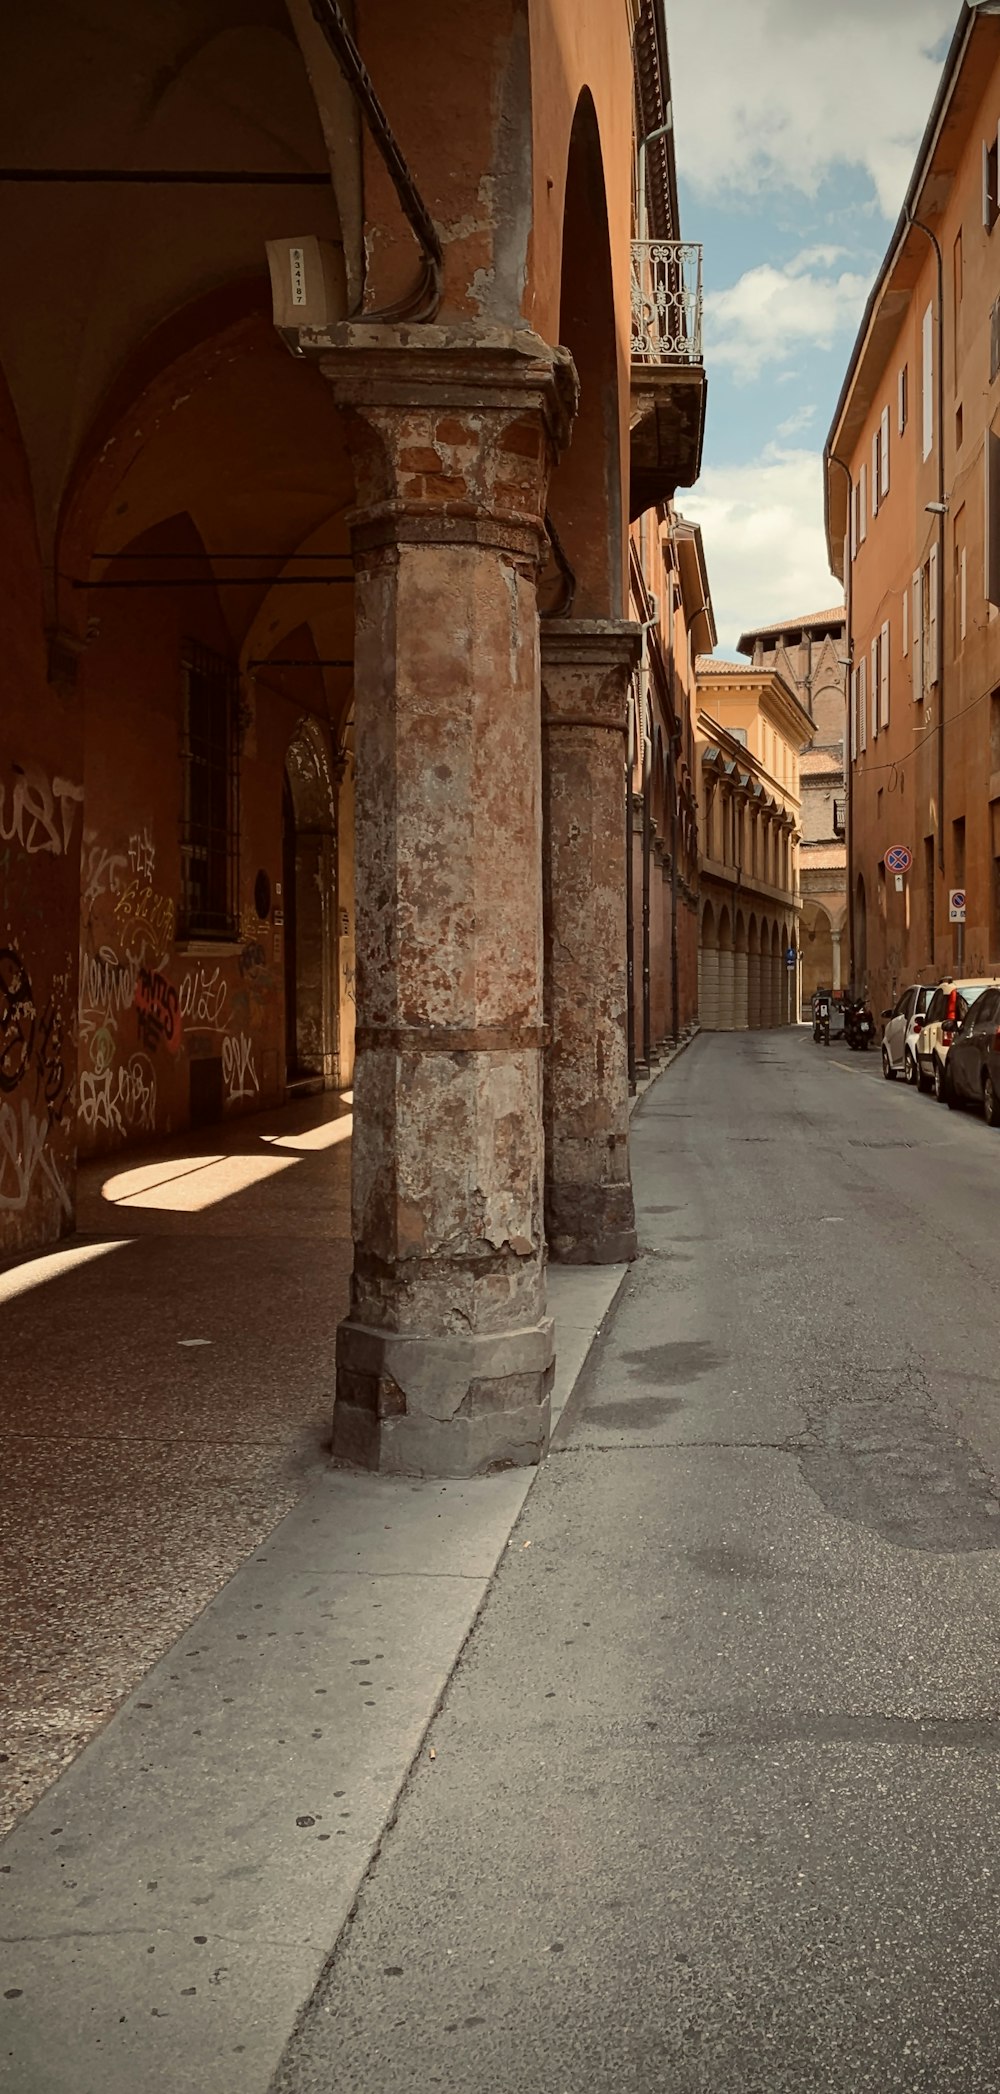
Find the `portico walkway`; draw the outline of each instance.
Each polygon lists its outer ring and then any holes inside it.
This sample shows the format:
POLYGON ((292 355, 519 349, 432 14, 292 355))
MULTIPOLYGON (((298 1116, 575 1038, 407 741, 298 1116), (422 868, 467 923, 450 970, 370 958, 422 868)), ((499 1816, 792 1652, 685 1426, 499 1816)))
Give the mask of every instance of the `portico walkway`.
MULTIPOLYGON (((326 1094, 142 1153, 90 1163, 81 1172, 77 1235, 48 1253, 0 1269, 2 1520, 0 1547, 0 1637, 5 1653, 0 1710, 0 1834, 31 1806, 325 1470, 330 1458, 336 1325, 347 1308, 352 1254, 350 1216, 351 1099, 326 1094)), ((625 1268, 552 1268, 548 1288, 558 1341, 554 1420, 625 1268)))

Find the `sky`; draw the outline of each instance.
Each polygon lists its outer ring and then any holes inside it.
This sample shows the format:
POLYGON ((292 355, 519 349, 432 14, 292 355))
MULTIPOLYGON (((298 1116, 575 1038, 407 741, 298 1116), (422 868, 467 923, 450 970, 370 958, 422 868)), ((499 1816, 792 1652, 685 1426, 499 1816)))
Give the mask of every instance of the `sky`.
POLYGON ((676 497, 684 514, 702 525, 721 655, 733 655, 739 632, 777 619, 827 609, 842 600, 842 589, 829 573, 823 529, 822 451, 866 299, 896 221, 959 11, 959 0, 666 0, 683 238, 704 242, 707 417, 703 470, 697 488, 676 497))

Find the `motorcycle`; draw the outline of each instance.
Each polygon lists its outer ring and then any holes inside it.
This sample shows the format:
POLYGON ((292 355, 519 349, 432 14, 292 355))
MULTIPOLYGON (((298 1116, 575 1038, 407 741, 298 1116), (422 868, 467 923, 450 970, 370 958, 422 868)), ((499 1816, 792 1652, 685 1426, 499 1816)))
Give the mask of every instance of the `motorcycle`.
POLYGON ((853 999, 845 1005, 844 1026, 845 1040, 852 1051, 868 1051, 875 1036, 875 1023, 872 1011, 864 999, 853 999))
POLYGON ((817 994, 813 1004, 813 1042, 829 1045, 830 1040, 830 1001, 828 996, 817 994))

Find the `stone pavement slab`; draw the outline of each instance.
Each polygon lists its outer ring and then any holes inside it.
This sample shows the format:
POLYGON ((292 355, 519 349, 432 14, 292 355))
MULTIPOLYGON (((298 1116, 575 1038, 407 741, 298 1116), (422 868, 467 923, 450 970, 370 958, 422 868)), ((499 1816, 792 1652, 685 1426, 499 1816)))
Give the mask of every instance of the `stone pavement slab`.
MULTIPOLYGON (((469 1482, 393 1480, 335 1471, 324 1472, 5 1842, 0 1863, 6 1986, 0 2004, 0 2085, 23 2094, 264 2094, 295 2022, 343 1927, 532 1483, 534 1473, 520 1470, 469 1482)), ((622 1279, 620 1267, 552 1273, 551 1297, 565 1394, 622 1279)))

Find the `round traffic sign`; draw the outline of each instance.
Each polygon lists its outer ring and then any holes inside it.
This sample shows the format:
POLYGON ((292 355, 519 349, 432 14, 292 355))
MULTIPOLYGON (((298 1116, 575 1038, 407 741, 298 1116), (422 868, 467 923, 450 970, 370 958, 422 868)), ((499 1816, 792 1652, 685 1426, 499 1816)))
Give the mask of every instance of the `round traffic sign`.
POLYGON ((901 845, 890 847, 885 854, 885 864, 887 869, 895 873, 905 873, 911 869, 913 861, 912 854, 908 847, 901 845))

